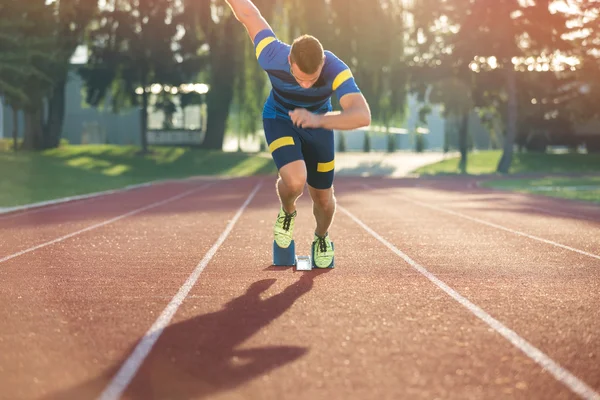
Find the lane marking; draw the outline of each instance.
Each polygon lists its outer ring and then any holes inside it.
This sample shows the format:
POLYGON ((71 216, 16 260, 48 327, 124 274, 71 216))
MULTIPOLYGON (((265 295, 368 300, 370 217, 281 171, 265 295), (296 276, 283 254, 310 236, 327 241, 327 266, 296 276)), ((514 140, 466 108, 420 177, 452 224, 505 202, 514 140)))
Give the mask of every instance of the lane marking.
POLYGON ((12 207, 0 208, 0 214, 12 213, 9 215, 0 217, 0 221, 2 219, 14 218, 14 217, 56 208, 82 200, 89 200, 113 194, 120 193, 136 189, 154 185, 167 181, 153 181, 134 185, 130 185, 123 188, 91 193, 82 195, 78 195, 51 200, 19 206, 12 207), (21 213, 11 214, 18 211, 25 211, 21 213))
POLYGON ((140 341, 132 353, 100 396, 98 400, 108 400, 119 399, 135 375, 145 359, 178 309, 181 305, 205 268, 214 256, 219 248, 231 232, 234 226, 256 194, 262 185, 262 181, 256 185, 254 189, 215 243, 206 254, 189 277, 158 318, 140 341))
POLYGON ((12 207, 0 207, 0 220, 8 219, 40 212, 74 204, 80 204, 84 201, 89 201, 99 199, 99 198, 115 194, 124 193, 136 189, 172 183, 201 181, 206 179, 223 181, 233 179, 233 177, 193 176, 192 177, 177 179, 168 179, 156 180, 127 186, 122 188, 67 197, 52 200, 12 207))
POLYGON ((338 208, 351 218, 355 222, 402 259, 459 303, 497 332, 553 376, 557 380, 565 385, 575 393, 587 400, 600 400, 600 394, 596 393, 592 388, 561 366, 540 350, 522 338, 516 333, 488 314, 482 309, 464 297, 397 248, 378 234, 346 209, 338 205, 338 208))
MULTIPOLYGON (((590 257, 600 260, 600 255, 598 255, 581 250, 546 239, 515 230, 490 222, 454 211, 440 207, 417 201, 405 196, 397 194, 391 194, 390 196, 402 199, 417 205, 457 216, 485 225, 521 236, 548 244, 568 250, 590 257)), ((363 184, 364 188, 374 189, 370 185, 363 184)))
MULTIPOLYGON (((581 219, 581 214, 578 214, 566 211, 561 211, 552 209, 548 209, 539 207, 529 207, 531 208, 552 215, 573 217, 581 219)), ((516 195, 520 195, 531 198, 530 193, 516 192, 507 191, 507 190, 490 187, 485 187, 481 185, 486 181, 476 181, 476 188, 484 190, 498 192, 508 194, 516 195)), ((542 199, 547 200, 561 200, 561 198, 549 197, 546 196, 542 199)), ((592 221, 586 220, 586 222, 591 222, 595 223, 598 221, 592 221)), ((593 213, 598 210, 592 210, 593 213)), ((594 219, 598 216, 594 215, 594 219)))
POLYGON ((158 202, 153 203, 144 207, 131 211, 108 220, 85 228, 69 234, 41 244, 13 254, 0 259, 0 263, 7 261, 14 258, 42 248, 65 240, 80 234, 112 223, 147 210, 163 205, 182 198, 191 194, 197 191, 202 190, 214 184, 215 183, 208 183, 194 189, 192 189, 180 194, 158 202))

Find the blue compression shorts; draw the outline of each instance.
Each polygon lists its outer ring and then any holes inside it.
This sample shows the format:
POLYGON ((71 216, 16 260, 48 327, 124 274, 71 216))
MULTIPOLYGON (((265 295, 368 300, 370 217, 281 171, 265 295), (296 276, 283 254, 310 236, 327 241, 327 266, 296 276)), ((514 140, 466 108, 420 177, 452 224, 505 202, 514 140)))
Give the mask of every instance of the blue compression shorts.
POLYGON ((265 135, 273 159, 278 169, 293 161, 304 160, 307 168, 307 183, 312 187, 318 189, 327 189, 332 186, 334 175, 334 134, 332 130, 320 128, 312 129, 305 129, 295 126, 291 120, 277 117, 263 119, 265 135))

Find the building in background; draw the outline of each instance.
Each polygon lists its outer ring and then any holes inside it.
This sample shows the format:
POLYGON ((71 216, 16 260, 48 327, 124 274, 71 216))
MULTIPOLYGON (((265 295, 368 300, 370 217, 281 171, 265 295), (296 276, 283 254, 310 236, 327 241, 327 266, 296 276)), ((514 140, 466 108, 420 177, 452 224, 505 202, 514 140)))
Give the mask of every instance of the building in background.
MULTIPOLYGON (((140 145, 140 108, 131 108, 124 110, 117 114, 113 113, 110 108, 110 98, 106 99, 102 107, 96 108, 90 106, 85 103, 83 82, 77 72, 79 66, 87 63, 87 51, 85 46, 80 46, 73 55, 66 89, 65 114, 62 137, 72 144, 101 144, 140 145)), ((173 116, 173 127, 168 130, 163 130, 164 112, 156 110, 153 104, 149 108, 149 144, 158 143, 168 144, 182 141, 182 137, 198 144, 202 139, 201 131, 205 123, 205 108, 200 105, 188 105, 182 111, 176 99, 176 110, 173 116)), ((13 125, 12 110, 0 101, 0 137, 12 137, 13 125)), ((203 84, 182 85, 181 91, 194 91, 203 95, 208 91, 208 87, 203 84)), ((24 121, 22 113, 18 113, 19 138, 23 136, 24 121)), ((165 89, 159 85, 153 85, 149 89, 154 91, 150 99, 156 100, 156 94, 165 89)), ((176 88, 167 88, 172 92, 176 88)))

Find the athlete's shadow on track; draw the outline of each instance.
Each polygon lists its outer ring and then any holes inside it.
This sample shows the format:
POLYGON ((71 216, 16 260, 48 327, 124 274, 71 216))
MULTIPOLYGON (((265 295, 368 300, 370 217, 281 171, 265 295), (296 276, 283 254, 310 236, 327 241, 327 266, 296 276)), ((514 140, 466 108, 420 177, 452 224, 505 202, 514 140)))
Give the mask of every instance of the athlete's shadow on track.
MULTIPOLYGON (((284 313, 297 300, 312 289, 315 278, 330 270, 304 272, 297 281, 279 293, 263 300, 260 295, 276 282, 275 278, 254 282, 243 295, 227 303, 222 310, 170 325, 165 329, 150 353, 125 391, 123 399, 177 399, 200 398, 234 388, 295 360, 307 353, 308 348, 295 346, 268 346, 250 349, 236 349, 244 342, 284 313)), ((48 399, 94 399, 106 387, 124 363, 125 359, 99 377, 63 392, 51 395, 48 399)), ((126 353, 126 359, 132 353, 133 348, 126 353)))

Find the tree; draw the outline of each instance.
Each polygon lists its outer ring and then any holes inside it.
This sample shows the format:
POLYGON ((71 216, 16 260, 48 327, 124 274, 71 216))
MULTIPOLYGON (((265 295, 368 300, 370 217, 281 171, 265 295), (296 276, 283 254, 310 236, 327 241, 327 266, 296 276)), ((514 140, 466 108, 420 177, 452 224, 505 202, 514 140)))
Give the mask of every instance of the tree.
POLYGON ((405 11, 400 0, 355 0, 350 8, 346 0, 330 0, 330 23, 325 25, 331 27, 333 33, 325 36, 331 37, 330 48, 349 65, 361 90, 369 103, 374 121, 388 127, 392 124, 399 124, 404 116, 407 91, 408 73, 407 62, 405 58, 404 17, 405 11))
POLYGON ((34 6, 38 8, 41 4, 13 1, 8 3, 0 4, 0 11, 8 18, 0 20, 0 48, 4 51, 0 52, 0 96, 4 97, 7 105, 11 106, 13 121, 13 149, 18 150, 17 140, 19 130, 18 121, 18 112, 36 100, 30 92, 24 89, 27 82, 36 79, 49 85, 51 81, 49 76, 39 67, 40 60, 46 62, 52 59, 52 55, 49 51, 52 43, 46 37, 25 34, 35 23, 25 18, 34 6))
MULTIPOLYGON (((378 0, 374 7, 371 1, 358 0, 349 8, 346 2, 335 0, 256 0, 255 3, 281 39, 289 42, 302 33, 312 34, 321 40, 325 48, 334 52, 350 66, 362 91, 369 102, 374 120, 385 125, 399 122, 403 117, 407 77, 404 59, 403 42, 402 9, 398 0, 378 0)), ((260 119, 266 79, 264 72, 258 69, 251 43, 241 25, 233 17, 220 1, 200 0, 188 1, 187 6, 196 17, 204 40, 210 49, 210 91, 207 97, 208 113, 208 128, 204 147, 218 149, 222 148, 228 114, 232 101, 237 102, 235 109, 241 111, 242 129, 252 129, 260 119)), ((338 106, 334 97, 334 106, 338 106)))
POLYGON ((70 65, 70 60, 77 46, 82 40, 83 33, 97 6, 97 0, 16 1, 12 0, 3 5, 2 15, 15 18, 3 20, 5 45, 11 46, 11 41, 21 55, 20 58, 13 53, 4 53, 3 57, 8 61, 12 60, 16 66, 8 76, 12 76, 13 90, 9 90, 11 96, 7 102, 16 110, 23 110, 25 115, 25 134, 24 147, 32 149, 50 148, 58 146, 63 124, 65 108, 65 88, 70 65))
POLYGON ((474 107, 474 103, 472 97, 472 90, 471 86, 467 85, 459 78, 440 79, 432 85, 431 93, 429 95, 429 101, 433 103, 442 104, 444 109, 443 113, 446 118, 451 117, 458 119, 459 123, 459 149, 461 156, 459 164, 459 169, 462 173, 466 173, 468 148, 468 128, 469 116, 474 107))
MULTIPOLYGON (((52 77, 46 71, 54 65, 55 54, 54 49, 55 43, 52 34, 53 27, 49 12, 48 5, 39 0, 27 2, 11 0, 0 5, 0 13, 4 16, 0 23, 0 89, 0 94, 6 98, 6 102, 13 110, 14 125, 13 130, 14 148, 17 149, 17 136, 18 130, 17 119, 18 111, 23 110, 28 114, 34 113, 40 118, 41 100, 48 91, 52 82, 52 77)), ((34 130, 30 120, 26 120, 26 134, 23 146, 27 148, 40 148, 42 141, 41 132, 34 130)))
POLYGON ((61 137, 65 114, 66 88, 69 72, 71 67, 70 61, 78 45, 82 44, 86 30, 97 10, 98 0, 56 0, 51 3, 54 19, 56 23, 54 35, 56 42, 56 62, 52 71, 53 82, 52 89, 47 98, 48 108, 46 121, 43 125, 43 148, 49 148, 58 147, 61 137))
MULTIPOLYGON (((237 98, 240 103, 238 108, 242 110, 242 118, 247 119, 247 106, 256 111, 253 101, 264 86, 264 78, 251 83, 248 78, 254 79, 257 75, 257 67, 251 64, 248 54, 245 49, 253 47, 244 28, 235 17, 228 6, 221 0, 186 0, 185 6, 188 15, 192 18, 197 31, 199 40, 203 41, 208 50, 208 62, 207 76, 210 88, 206 98, 208 119, 206 136, 202 146, 208 149, 222 150, 229 114, 237 86, 237 98)), ((256 0, 255 3, 267 20, 271 19, 276 0, 256 0)), ((251 63, 256 64, 256 58, 251 63)), ((253 117, 258 119, 259 115, 253 117)))
MULTIPOLYGON (((465 73, 482 75, 473 79, 461 79, 471 88, 474 107, 504 107, 505 113, 504 124, 505 130, 503 154, 497 168, 499 173, 507 173, 511 164, 514 144, 517 129, 519 100, 518 87, 519 74, 517 65, 524 59, 553 58, 558 51, 567 52, 572 46, 561 36, 567 32, 565 14, 551 12, 551 0, 528 2, 516 0, 500 0, 493 2, 482 0, 448 0, 438 2, 438 7, 432 7, 432 16, 422 18, 423 12, 418 13, 416 36, 421 47, 427 46, 427 60, 433 60, 441 67, 446 77, 465 76, 465 73), (452 34, 439 35, 449 30, 452 34)), ((527 79, 525 75, 521 74, 522 79, 527 79)), ((429 4, 435 0, 427 0, 429 4)))
POLYGON ((94 22, 94 26, 89 35, 90 54, 89 63, 79 71, 86 85, 86 101, 93 106, 99 106, 110 92, 112 110, 116 112, 127 106, 140 106, 140 134, 142 153, 147 153, 147 133, 148 111, 151 88, 153 84, 173 85, 177 86, 183 83, 191 69, 188 64, 197 62, 196 56, 185 54, 186 47, 177 42, 182 38, 183 24, 182 11, 176 0, 113 0, 100 14, 94 22))

